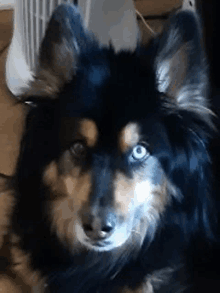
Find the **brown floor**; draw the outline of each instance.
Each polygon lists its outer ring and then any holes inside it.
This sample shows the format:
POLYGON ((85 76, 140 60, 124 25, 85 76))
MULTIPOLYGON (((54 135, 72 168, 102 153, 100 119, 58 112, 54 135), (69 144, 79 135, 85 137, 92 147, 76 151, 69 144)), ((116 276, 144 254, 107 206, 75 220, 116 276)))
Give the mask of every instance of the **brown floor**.
POLYGON ((7 88, 5 80, 5 65, 8 48, 12 34, 13 24, 12 20, 13 16, 13 10, 6 10, 4 11, 0 11, 0 161, 1 163, 0 168, 0 172, 9 175, 13 173, 19 148, 19 143, 22 129, 22 125, 24 114, 24 110, 21 105, 14 105, 15 97, 11 94, 7 88))
MULTIPOLYGON (((24 109, 22 105, 15 105, 16 99, 9 91, 6 85, 5 78, 5 65, 8 49, 12 35, 13 29, 13 10, 7 10, 3 11, 0 11, 0 163, 1 161, 0 172, 9 175, 13 174, 19 149, 19 144, 23 127, 22 127, 25 114, 24 109)), ((10 257, 8 247, 3 245, 3 249, 0 250, 0 291, 3 293, 31 293, 30 288, 25 285, 22 279, 7 266, 7 261, 10 257)), ((4 218, 2 222, 2 218, 5 213, 5 203, 7 199, 5 193, 0 193, 0 215, 1 225, 4 224, 4 218)), ((0 235, 0 247, 2 240, 2 235, 5 231, 1 228, 0 235)))

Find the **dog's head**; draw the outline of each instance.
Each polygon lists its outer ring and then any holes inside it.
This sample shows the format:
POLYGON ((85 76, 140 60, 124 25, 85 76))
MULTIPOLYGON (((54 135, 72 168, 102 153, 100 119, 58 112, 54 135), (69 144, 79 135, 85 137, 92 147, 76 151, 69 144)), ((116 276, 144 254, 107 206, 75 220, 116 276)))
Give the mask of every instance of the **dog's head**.
POLYGON ((122 51, 116 54, 113 48, 103 48, 84 27, 80 15, 73 5, 61 5, 55 11, 50 22, 40 50, 39 65, 36 76, 29 89, 22 98, 34 104, 28 115, 17 172, 17 187, 21 197, 30 210, 25 218, 35 225, 40 221, 40 215, 51 223, 51 231, 56 233, 62 241, 72 247, 86 247, 93 250, 106 251, 125 245, 140 246, 146 237, 152 239, 159 225, 167 223, 181 226, 184 231, 193 231, 200 227, 209 232, 209 223, 207 218, 208 200, 209 157, 207 151, 207 139, 212 128, 211 113, 207 104, 208 85, 206 64, 201 46, 201 34, 196 16, 190 12, 180 12, 173 16, 163 34, 150 44, 147 49, 139 48, 134 52, 122 51))

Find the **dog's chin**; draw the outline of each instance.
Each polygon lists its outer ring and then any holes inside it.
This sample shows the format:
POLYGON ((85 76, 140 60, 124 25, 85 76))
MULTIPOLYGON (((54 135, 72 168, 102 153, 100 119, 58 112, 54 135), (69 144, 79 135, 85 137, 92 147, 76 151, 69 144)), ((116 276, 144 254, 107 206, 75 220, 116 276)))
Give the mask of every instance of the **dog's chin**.
POLYGON ((99 252, 110 251, 118 248, 124 244, 128 239, 130 237, 131 233, 132 232, 127 229, 126 225, 123 225, 117 229, 115 231, 110 237, 104 240, 96 241, 91 240, 84 232, 80 224, 78 222, 75 227, 76 237, 80 244, 90 250, 99 251, 99 252))

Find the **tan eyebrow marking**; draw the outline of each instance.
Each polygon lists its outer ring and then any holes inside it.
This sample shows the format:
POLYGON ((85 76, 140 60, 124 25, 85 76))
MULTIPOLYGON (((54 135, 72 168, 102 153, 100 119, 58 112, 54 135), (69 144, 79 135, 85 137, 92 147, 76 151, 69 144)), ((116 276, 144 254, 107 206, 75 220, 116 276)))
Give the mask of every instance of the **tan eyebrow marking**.
POLYGON ((80 124, 80 133, 86 138, 88 146, 91 147, 92 147, 96 144, 98 137, 98 129, 96 125, 92 120, 88 119, 83 119, 80 124))
POLYGON ((123 128, 120 134, 119 141, 119 145, 122 152, 126 152, 127 150, 135 145, 139 142, 140 138, 139 131, 139 127, 137 123, 129 123, 123 128))

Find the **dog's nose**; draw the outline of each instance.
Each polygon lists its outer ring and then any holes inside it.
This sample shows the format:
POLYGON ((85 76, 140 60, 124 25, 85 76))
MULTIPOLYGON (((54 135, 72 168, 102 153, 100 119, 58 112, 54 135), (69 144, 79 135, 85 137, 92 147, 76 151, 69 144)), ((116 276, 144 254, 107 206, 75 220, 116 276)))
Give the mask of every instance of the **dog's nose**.
POLYGON ((116 217, 113 212, 108 212, 101 216, 91 216, 83 217, 83 228, 85 233, 90 239, 95 240, 100 240, 108 238, 113 232, 115 228, 116 224, 116 217))

